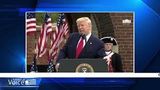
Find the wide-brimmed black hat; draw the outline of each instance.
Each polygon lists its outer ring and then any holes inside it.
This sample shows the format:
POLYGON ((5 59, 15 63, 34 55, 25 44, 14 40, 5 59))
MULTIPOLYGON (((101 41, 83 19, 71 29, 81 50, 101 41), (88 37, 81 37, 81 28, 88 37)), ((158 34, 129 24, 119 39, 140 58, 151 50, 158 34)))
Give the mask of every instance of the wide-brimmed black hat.
POLYGON ((113 45, 117 45, 117 40, 116 42, 115 38, 111 37, 104 37, 99 40, 101 40, 105 43, 113 43, 113 45))

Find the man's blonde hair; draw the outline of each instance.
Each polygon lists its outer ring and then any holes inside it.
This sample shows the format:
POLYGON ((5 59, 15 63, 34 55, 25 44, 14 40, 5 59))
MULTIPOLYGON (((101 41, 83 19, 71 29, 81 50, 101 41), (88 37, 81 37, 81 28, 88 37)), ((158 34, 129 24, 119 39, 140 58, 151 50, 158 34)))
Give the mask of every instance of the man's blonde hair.
POLYGON ((91 19, 90 21, 89 17, 80 17, 82 18, 78 18, 76 21, 76 23, 78 23, 84 21, 89 22, 87 23, 91 24, 91 19))

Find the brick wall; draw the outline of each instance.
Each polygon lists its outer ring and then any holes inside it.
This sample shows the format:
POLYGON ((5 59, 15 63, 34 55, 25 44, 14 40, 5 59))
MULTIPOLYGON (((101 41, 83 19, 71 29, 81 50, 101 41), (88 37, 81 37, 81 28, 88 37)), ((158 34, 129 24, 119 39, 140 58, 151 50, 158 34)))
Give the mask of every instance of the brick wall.
POLYGON ((123 61, 123 65, 124 71, 131 72, 133 71, 133 13, 110 13, 110 17, 111 17, 114 29, 115 37, 119 45, 119 54, 120 54, 123 61), (132 21, 130 24, 123 24, 122 21, 123 20, 125 19, 128 19, 132 21))

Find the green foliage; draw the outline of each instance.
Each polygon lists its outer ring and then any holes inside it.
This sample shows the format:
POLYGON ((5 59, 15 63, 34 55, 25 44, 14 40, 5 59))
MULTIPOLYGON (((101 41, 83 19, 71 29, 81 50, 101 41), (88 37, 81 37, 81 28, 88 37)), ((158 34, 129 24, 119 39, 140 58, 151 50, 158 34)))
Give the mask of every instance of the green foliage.
MULTIPOLYGON (((44 21, 45 15, 47 13, 36 13, 36 19, 37 23, 35 24, 39 25, 42 25, 44 21)), ((58 18, 58 15, 60 14, 56 13, 48 13, 52 20, 51 22, 54 23, 56 23, 58 18)))

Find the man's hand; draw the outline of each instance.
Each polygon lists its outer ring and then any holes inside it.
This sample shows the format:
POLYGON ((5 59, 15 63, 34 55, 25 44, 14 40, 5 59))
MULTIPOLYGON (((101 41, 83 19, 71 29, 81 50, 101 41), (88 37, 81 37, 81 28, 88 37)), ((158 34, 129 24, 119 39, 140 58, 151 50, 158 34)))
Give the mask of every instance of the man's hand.
POLYGON ((109 57, 107 60, 106 58, 106 63, 109 65, 111 61, 111 59, 109 57))

